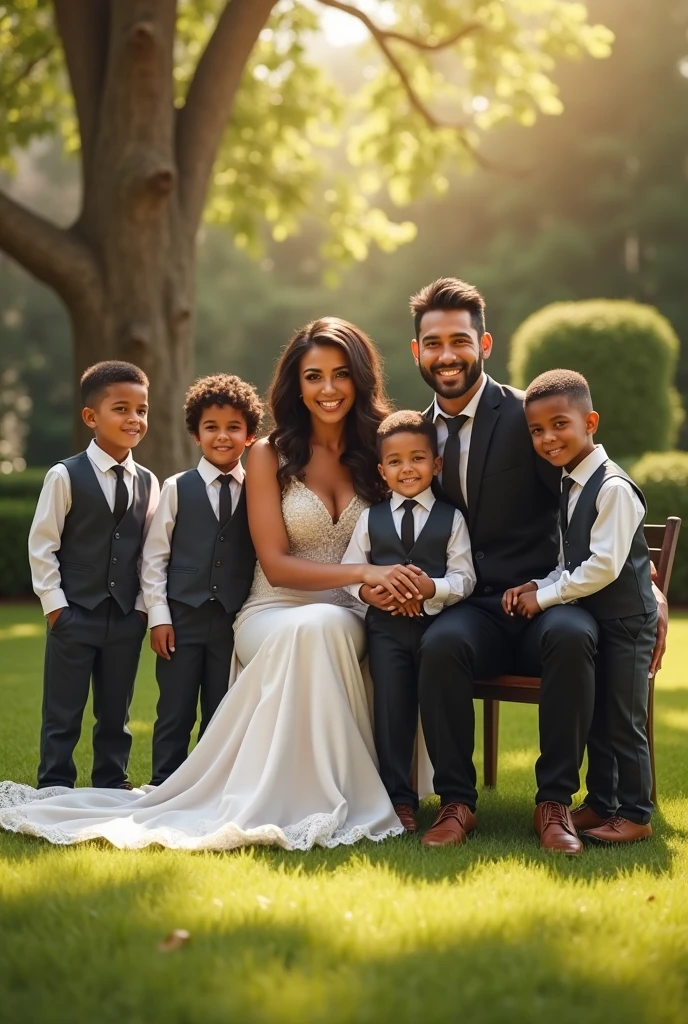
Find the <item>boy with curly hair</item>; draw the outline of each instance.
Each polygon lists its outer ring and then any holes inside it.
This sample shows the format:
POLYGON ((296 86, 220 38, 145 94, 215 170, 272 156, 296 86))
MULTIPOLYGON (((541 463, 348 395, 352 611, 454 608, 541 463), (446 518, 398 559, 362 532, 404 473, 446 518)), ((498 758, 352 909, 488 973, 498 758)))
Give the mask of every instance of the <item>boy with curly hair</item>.
POLYGON ((151 631, 151 646, 157 656, 156 675, 160 691, 154 728, 152 785, 162 784, 186 759, 200 695, 201 713, 199 739, 227 691, 233 644, 233 620, 250 592, 255 564, 255 553, 248 528, 242 455, 254 439, 262 416, 262 406, 255 388, 234 375, 217 374, 196 380, 187 393, 185 404, 186 426, 203 454, 196 468, 169 478, 163 485, 160 502, 144 547, 141 577, 151 631))

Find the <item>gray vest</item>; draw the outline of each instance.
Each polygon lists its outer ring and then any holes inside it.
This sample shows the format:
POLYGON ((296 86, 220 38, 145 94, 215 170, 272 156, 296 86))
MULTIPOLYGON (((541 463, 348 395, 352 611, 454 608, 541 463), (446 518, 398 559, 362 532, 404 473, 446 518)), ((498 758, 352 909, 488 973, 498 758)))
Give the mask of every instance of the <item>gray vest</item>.
POLYGON ((416 538, 411 551, 407 554, 397 533, 392 514, 390 500, 374 506, 369 509, 368 529, 371 546, 370 558, 373 565, 413 564, 419 567, 431 578, 439 578, 445 576, 447 560, 446 555, 447 547, 452 530, 455 510, 453 506, 441 500, 436 500, 422 529, 416 538))
POLYGON ((219 600, 228 613, 238 611, 248 596, 253 579, 256 557, 248 526, 245 492, 243 487, 240 499, 227 524, 221 527, 208 499, 206 484, 195 468, 177 477, 178 510, 172 538, 167 587, 168 598, 196 607, 211 599, 219 600))
POLYGON ((151 490, 151 477, 148 471, 137 465, 133 500, 120 523, 116 523, 86 451, 62 461, 69 473, 72 497, 71 507, 65 519, 60 548, 56 553, 60 568, 62 588, 68 601, 92 609, 111 595, 126 614, 133 610, 139 589, 138 559, 141 553, 143 532, 151 490))
MULTIPOLYGON (((644 536, 644 516, 633 538, 628 557, 617 579, 593 595, 581 599, 577 602, 599 620, 654 613, 657 607, 651 583, 649 551, 644 536)), ((608 459, 592 476, 582 489, 575 507, 567 530, 563 537, 564 560, 566 569, 571 572, 590 556, 590 535, 597 516, 596 500, 602 485, 606 480, 619 477, 629 482, 646 508, 646 503, 643 494, 631 478, 616 464, 608 459)))

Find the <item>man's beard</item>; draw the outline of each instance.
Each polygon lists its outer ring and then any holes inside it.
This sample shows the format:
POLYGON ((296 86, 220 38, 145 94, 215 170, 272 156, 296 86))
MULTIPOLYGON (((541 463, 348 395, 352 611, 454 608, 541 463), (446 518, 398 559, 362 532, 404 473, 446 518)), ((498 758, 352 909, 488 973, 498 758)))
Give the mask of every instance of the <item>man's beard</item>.
MULTIPOLYGON (((483 371, 483 359, 481 355, 474 363, 469 365, 463 361, 455 363, 455 367, 461 367, 464 371, 463 375, 457 379, 449 378, 445 381, 434 372, 425 368, 422 364, 418 364, 421 375, 428 385, 438 394, 442 397, 449 399, 459 398, 468 392, 478 381, 483 371)), ((451 367, 443 365, 442 369, 451 369, 451 367)))

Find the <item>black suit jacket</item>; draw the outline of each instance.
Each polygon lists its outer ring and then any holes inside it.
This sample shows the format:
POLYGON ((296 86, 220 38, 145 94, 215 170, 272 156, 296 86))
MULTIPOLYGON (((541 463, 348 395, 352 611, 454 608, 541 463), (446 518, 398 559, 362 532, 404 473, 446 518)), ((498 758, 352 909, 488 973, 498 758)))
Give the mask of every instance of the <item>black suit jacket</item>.
MULTIPOLYGON (((534 578, 542 578, 556 566, 558 555, 558 500, 561 472, 535 454, 523 410, 523 392, 496 382, 488 376, 472 427, 467 471, 468 523, 477 582, 474 594, 479 597, 500 594, 506 589, 534 578)), ((435 493, 448 501, 439 484, 435 493)), ((433 415, 431 406, 423 413, 428 419, 433 415)))

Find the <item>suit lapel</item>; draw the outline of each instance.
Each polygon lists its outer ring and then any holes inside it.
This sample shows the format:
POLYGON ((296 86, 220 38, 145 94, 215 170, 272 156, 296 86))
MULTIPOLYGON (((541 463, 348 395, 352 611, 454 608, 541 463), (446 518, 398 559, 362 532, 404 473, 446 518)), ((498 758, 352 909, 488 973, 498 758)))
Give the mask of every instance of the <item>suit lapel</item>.
POLYGON ((478 405, 471 432, 467 472, 466 488, 468 493, 468 509, 469 529, 473 527, 476 520, 484 466, 493 432, 500 415, 501 392, 499 386, 488 376, 486 386, 478 405))

